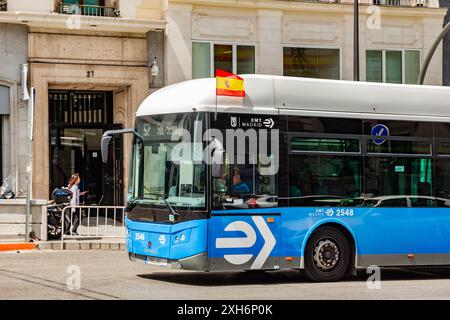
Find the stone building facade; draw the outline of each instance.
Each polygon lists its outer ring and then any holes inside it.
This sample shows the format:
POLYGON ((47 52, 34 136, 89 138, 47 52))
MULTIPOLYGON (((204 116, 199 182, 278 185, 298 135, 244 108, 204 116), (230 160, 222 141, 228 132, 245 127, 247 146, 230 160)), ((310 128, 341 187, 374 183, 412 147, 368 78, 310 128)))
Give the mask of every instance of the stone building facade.
MULTIPOLYGON (((237 3, 231 0, 214 1, 202 0, 169 0, 164 12, 167 21, 166 58, 166 82, 172 83, 201 76, 213 75, 215 67, 227 68, 231 71, 241 71, 265 74, 323 77, 347 80, 353 79, 353 1, 264 1, 256 0, 237 3), (205 65, 200 62, 205 59, 211 61, 205 65), (302 65, 301 59, 308 61, 302 65)), ((422 61, 434 39, 441 29, 446 10, 439 7, 438 1, 418 1, 414 0, 384 1, 360 1, 360 80, 401 83, 415 83, 422 61)), ((438 51, 431 64, 426 79, 427 84, 442 85, 442 50, 438 51)))
POLYGON ((1 164, 0 181, 9 177, 9 183, 12 183, 15 190, 19 190, 18 185, 23 186, 25 183, 25 166, 20 166, 27 154, 26 145, 20 142, 26 138, 23 128, 27 128, 27 104, 22 99, 21 74, 21 65, 27 64, 28 58, 28 46, 27 35, 28 31, 26 26, 11 24, 0 23, 0 120, 1 142, 1 164))
POLYGON ((8 87, 10 98, 10 114, 2 115, 2 176, 14 175, 16 183, 14 189, 20 198, 26 195, 27 189, 25 178, 28 158, 27 148, 28 104, 20 99, 21 65, 28 63, 28 85, 35 88, 34 135, 32 158, 32 199, 49 199, 52 190, 67 184, 71 174, 78 171, 83 177, 83 188, 90 191, 87 203, 99 203, 113 205, 122 205, 124 200, 129 161, 130 137, 117 140, 114 145, 117 156, 111 164, 104 166, 100 159, 100 139, 104 131, 115 128, 133 127, 135 111, 151 91, 162 85, 160 78, 155 80, 150 75, 149 66, 155 58, 163 68, 163 41, 165 22, 162 13, 162 0, 130 1, 107 0, 103 1, 54 1, 8 0, 6 10, 0 12, 0 85, 8 87))

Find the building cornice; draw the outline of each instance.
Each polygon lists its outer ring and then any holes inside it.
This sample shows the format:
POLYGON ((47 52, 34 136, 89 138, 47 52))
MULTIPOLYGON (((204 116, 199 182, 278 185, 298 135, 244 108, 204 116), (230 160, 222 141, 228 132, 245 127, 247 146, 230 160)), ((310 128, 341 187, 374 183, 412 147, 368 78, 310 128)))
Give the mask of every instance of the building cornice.
MULTIPOLYGON (((353 14, 353 6, 352 2, 346 3, 306 2, 298 1, 289 1, 277 0, 273 1, 263 0, 168 0, 168 7, 172 4, 190 4, 196 6, 231 7, 235 9, 246 8, 244 9, 267 10, 280 10, 286 12, 296 11, 298 12, 324 14, 353 14)), ((422 17, 439 18, 443 18, 447 12, 447 8, 427 7, 406 7, 384 6, 376 6, 380 8, 382 16, 422 17)), ((360 15, 366 14, 365 9, 370 5, 360 4, 360 15)))
POLYGON ((161 30, 165 29, 167 21, 163 20, 132 19, 126 18, 104 17, 100 17, 73 15, 69 15, 53 13, 19 12, 13 12, 7 11, 5 12, 0 12, 0 23, 6 23, 21 24, 36 28, 45 28, 69 30, 91 31, 102 32, 116 32, 139 33, 146 33, 150 31, 161 30))

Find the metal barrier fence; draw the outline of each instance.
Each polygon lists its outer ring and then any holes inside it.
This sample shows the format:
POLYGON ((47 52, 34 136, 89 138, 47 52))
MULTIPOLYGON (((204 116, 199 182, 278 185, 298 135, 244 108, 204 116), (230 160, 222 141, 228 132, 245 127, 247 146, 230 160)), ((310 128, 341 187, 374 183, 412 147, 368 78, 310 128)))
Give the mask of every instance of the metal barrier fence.
POLYGON ((7 11, 7 1, 5 0, 0 0, 0 11, 7 11))
POLYGON ((125 238, 126 233, 125 226, 125 207, 111 206, 69 206, 64 208, 62 212, 61 223, 62 230, 61 241, 70 240, 92 238, 125 238))
MULTIPOLYGON (((394 7, 429 7, 438 8, 440 3, 436 1, 424 0, 359 0, 360 5, 374 5, 394 7)), ((289 0, 295 2, 306 2, 319 3, 340 4, 354 4, 354 0, 289 0)))

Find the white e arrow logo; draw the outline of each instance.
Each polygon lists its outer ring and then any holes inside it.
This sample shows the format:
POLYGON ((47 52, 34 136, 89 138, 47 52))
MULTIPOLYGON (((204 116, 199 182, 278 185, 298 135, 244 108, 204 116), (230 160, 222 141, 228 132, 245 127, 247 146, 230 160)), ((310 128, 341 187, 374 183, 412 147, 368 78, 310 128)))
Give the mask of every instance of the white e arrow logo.
MULTIPOLYGON (((239 231, 244 233, 246 237, 236 238, 220 238, 216 239, 216 248, 220 249, 239 248, 252 248, 256 242, 256 233, 252 226, 246 222, 242 221, 236 221, 229 224, 225 229, 225 231, 239 231)), ((260 252, 251 266, 251 269, 261 269, 272 251, 276 244, 276 240, 273 235, 262 216, 254 216, 252 219, 260 232, 265 242, 260 252)), ((235 265, 242 265, 249 261, 254 256, 251 254, 235 254, 233 255, 224 255, 224 258, 229 262, 235 265)))

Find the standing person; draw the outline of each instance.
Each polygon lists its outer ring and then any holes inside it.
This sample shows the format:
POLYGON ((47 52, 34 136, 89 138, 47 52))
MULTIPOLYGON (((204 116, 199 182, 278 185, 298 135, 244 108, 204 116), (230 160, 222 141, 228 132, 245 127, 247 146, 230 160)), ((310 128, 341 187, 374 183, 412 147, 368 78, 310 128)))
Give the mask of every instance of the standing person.
MULTIPOLYGON (((68 187, 72 193, 72 198, 70 202, 70 206, 74 207, 79 206, 80 202, 79 200, 80 196, 84 195, 88 192, 80 192, 79 187, 78 187, 81 181, 79 173, 75 173, 70 178, 68 187)), ((66 234, 78 235, 77 230, 80 223, 80 218, 81 211, 75 208, 71 208, 71 217, 68 218, 69 222, 69 226, 67 229, 66 234), (70 233, 70 229, 72 229, 71 231, 70 233)))

